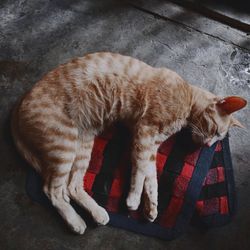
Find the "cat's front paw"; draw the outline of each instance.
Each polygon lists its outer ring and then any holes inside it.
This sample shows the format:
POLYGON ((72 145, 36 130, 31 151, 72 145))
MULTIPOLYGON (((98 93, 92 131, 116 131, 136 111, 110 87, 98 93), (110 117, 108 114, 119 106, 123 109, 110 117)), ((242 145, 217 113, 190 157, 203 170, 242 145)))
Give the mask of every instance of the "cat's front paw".
POLYGON ((92 211, 92 215, 94 220, 95 220, 97 224, 102 225, 106 225, 109 221, 109 216, 107 212, 104 208, 100 206, 97 210, 96 208, 95 211, 92 211))
POLYGON ((148 221, 153 222, 157 217, 158 213, 157 209, 157 205, 154 203, 149 203, 151 204, 146 204, 144 207, 144 216, 148 221))
POLYGON ((127 196, 126 202, 128 209, 133 211, 138 209, 140 202, 140 196, 136 195, 138 194, 133 193, 129 193, 128 198, 127 196))

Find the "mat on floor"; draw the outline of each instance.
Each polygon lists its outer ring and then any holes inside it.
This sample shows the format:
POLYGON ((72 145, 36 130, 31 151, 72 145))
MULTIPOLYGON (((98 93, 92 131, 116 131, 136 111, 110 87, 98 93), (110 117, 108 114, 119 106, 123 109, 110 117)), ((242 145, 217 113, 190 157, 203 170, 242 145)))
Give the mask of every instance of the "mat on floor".
MULTIPOLYGON (((236 210, 235 185, 230 153, 228 136, 222 141, 218 142, 211 147, 196 148, 192 143, 190 132, 184 129, 179 133, 162 143, 158 150, 157 157, 157 171, 159 187, 158 190, 158 218, 152 223, 143 220, 141 205, 136 212, 129 212, 126 207, 126 199, 129 186, 131 166, 130 160, 130 136, 128 131, 120 125, 96 137, 94 144, 89 168, 84 178, 84 188, 100 205, 106 208, 110 216, 110 220, 109 224, 112 226, 163 239, 170 240, 175 238, 184 232, 189 224, 199 227, 209 227, 222 226, 230 221, 236 210)), ((42 191, 42 180, 36 172, 31 169, 27 175, 26 188, 28 194, 32 200, 51 207, 48 200, 42 191)))

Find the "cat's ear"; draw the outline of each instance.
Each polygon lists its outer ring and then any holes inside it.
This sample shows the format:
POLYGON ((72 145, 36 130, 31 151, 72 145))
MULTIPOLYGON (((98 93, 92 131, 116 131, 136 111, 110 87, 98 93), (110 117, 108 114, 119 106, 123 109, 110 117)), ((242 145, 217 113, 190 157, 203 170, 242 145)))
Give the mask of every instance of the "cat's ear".
POLYGON ((244 128, 245 130, 245 126, 241 124, 238 120, 233 117, 231 117, 231 121, 230 125, 232 126, 241 127, 239 128, 244 128))
POLYGON ((247 101, 243 98, 236 96, 231 96, 218 100, 216 104, 219 109, 228 115, 245 107, 247 103, 247 101))

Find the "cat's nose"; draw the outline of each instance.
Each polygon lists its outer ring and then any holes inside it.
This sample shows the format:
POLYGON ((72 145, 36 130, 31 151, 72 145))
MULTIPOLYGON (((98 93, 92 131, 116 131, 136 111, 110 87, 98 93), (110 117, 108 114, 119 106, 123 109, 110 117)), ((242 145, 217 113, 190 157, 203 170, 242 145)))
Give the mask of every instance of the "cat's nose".
POLYGON ((212 139, 206 143, 206 146, 210 147, 217 141, 213 139, 212 139))
POLYGON ((205 141, 205 145, 209 147, 211 147, 213 144, 213 140, 212 139, 208 139, 205 141))

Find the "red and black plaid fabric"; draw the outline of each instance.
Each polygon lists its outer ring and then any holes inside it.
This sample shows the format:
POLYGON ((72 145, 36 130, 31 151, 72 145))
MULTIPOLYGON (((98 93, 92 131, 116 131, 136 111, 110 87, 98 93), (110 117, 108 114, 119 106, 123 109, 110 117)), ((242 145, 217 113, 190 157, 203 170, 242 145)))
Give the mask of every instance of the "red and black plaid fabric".
POLYGON ((201 192, 198 200, 196 203, 196 209, 195 214, 193 219, 193 223, 208 227, 224 225, 226 223, 230 221, 236 210, 236 204, 234 178, 230 155, 226 153, 230 151, 229 150, 228 137, 223 141, 218 143, 216 147, 212 163, 205 179, 204 180, 201 192))
MULTIPOLYGON (((185 131, 176 136, 172 136, 159 147, 157 155, 157 171, 159 186, 159 194, 158 217, 153 224, 159 226, 154 230, 163 231, 158 228, 165 229, 165 233, 172 237, 182 231, 184 227, 189 221, 193 214, 195 208, 196 210, 195 216, 205 223, 204 217, 214 215, 229 215, 229 207, 227 186, 225 180, 225 164, 223 160, 222 145, 221 141, 210 151, 210 159, 198 165, 197 162, 203 150, 200 148, 195 148, 191 145, 181 143, 183 139, 190 141, 185 131), (186 194, 192 180, 193 189, 196 189, 196 193, 186 194), (202 170, 196 168, 205 168, 202 170)), ((111 215, 111 226, 112 224, 112 216, 118 214, 123 215, 123 220, 129 221, 133 220, 137 223, 128 223, 130 225, 125 227, 133 230, 135 224, 139 227, 144 227, 152 224, 144 222, 141 209, 140 207, 138 211, 130 212, 126 209, 125 202, 127 195, 129 186, 131 166, 130 167, 129 140, 128 131, 121 128, 117 128, 96 138, 93 150, 89 169, 84 179, 84 188, 100 205, 104 206, 111 215)), ((115 222, 115 226, 119 226, 115 222)))
POLYGON ((221 152, 222 146, 219 141, 215 150, 214 160, 212 164, 204 181, 203 185, 199 199, 196 204, 197 213, 201 216, 205 216, 212 215, 216 213, 224 214, 228 214, 229 207, 228 206, 227 190, 225 186, 225 172, 224 167, 222 164, 221 154, 216 152, 221 152))
MULTIPOLYGON (((141 233, 147 235, 169 240, 175 238, 184 231, 189 223, 191 222, 195 225, 206 227, 222 225, 229 221, 235 211, 235 196, 234 183, 228 139, 227 138, 211 147, 197 148, 192 144, 191 136, 189 132, 185 130, 170 138, 159 147, 157 155, 158 197, 158 216, 154 223, 147 222, 143 219, 141 205, 137 211, 129 212, 126 206, 126 199, 130 184, 131 169, 130 154, 130 145, 131 139, 128 131, 121 126, 117 126, 97 137, 94 144, 89 168, 83 180, 84 189, 102 206, 106 208, 110 216, 110 225, 141 233)), ((44 204, 49 202, 41 192, 41 186, 38 185, 39 181, 39 177, 33 173, 28 174, 26 185, 27 191, 30 197, 34 200, 44 204)))

